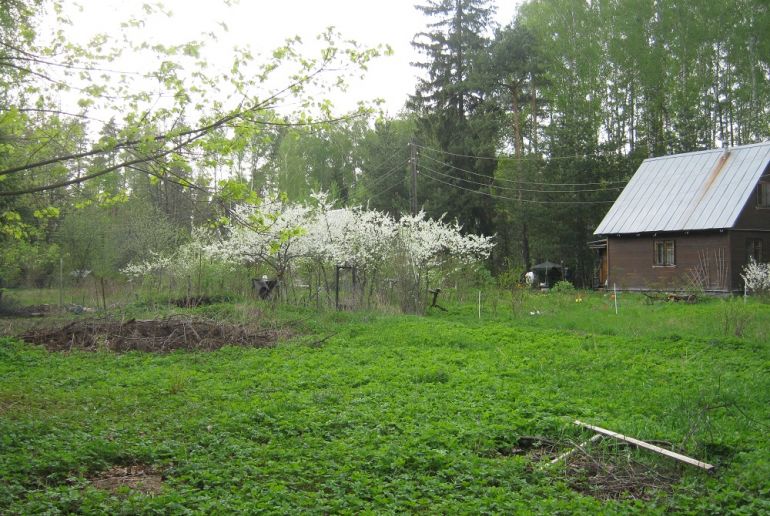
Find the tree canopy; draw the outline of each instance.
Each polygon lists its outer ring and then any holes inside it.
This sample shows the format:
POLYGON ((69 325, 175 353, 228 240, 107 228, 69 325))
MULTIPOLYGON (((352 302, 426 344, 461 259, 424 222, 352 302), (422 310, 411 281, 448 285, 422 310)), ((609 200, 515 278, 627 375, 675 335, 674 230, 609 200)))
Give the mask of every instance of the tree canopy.
MULTIPOLYGON (((149 213, 174 240, 188 238, 193 229, 226 221, 238 204, 281 196, 301 204, 323 189, 339 207, 369 206, 399 218, 414 200, 430 217, 456 221, 465 232, 496 235, 497 245, 488 263, 494 271, 547 259, 564 261, 584 284, 591 274, 592 257, 585 245, 597 223, 641 161, 646 157, 760 141, 770 134, 770 9, 764 0, 605 0, 601 1, 531 0, 522 4, 515 18, 501 28, 493 21, 494 4, 487 0, 426 0, 415 7, 426 23, 412 42, 420 57, 415 65, 421 75, 403 113, 387 119, 366 106, 353 113, 336 114, 327 94, 364 70, 371 59, 389 52, 388 47, 364 48, 330 29, 319 35, 320 47, 310 55, 303 51, 303 39, 289 36, 284 45, 263 57, 238 48, 215 67, 205 59, 206 39, 172 44, 139 37, 145 19, 168 16, 161 6, 148 6, 123 24, 120 34, 98 35, 84 45, 72 44, 61 30, 38 34, 43 14, 66 26, 68 10, 56 0, 2 0, 0 14, 0 275, 7 282, 44 281, 58 259, 84 264, 82 248, 97 249, 73 235, 98 220, 107 241, 126 241, 123 217, 149 213), (143 55, 143 70, 119 70, 119 56, 128 51, 143 55), (416 190, 410 178, 411 156, 416 156, 416 190)), ((140 261, 149 251, 149 244, 135 241, 126 251, 140 261)), ((114 270, 128 259, 119 253, 108 260, 114 270)))

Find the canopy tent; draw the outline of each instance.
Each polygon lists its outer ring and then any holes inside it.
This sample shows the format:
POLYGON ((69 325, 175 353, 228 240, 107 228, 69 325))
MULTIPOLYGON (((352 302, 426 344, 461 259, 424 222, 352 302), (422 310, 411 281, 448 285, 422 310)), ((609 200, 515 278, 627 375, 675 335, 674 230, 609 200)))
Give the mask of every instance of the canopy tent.
POLYGON ((556 269, 560 270, 564 268, 562 265, 548 261, 533 266, 531 270, 538 271, 547 271, 552 269, 556 269))
POLYGON ((550 287, 554 280, 564 279, 564 273, 565 267, 560 264, 546 260, 545 262, 533 266, 532 269, 538 276, 539 283, 546 288, 550 287), (544 278, 544 281, 540 281, 541 273, 544 278))

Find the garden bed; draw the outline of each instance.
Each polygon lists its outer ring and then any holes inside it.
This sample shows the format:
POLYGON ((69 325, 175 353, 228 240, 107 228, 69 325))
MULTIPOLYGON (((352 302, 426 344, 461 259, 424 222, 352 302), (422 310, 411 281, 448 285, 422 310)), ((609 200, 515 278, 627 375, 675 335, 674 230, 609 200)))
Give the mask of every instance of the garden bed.
POLYGON ((228 345, 260 348, 274 346, 279 339, 288 335, 283 330, 268 330, 242 325, 197 318, 174 316, 162 319, 144 320, 131 319, 124 321, 106 319, 84 319, 71 322, 63 326, 51 328, 40 328, 31 330, 20 336, 27 342, 43 345, 50 351, 85 350, 89 351, 106 350, 118 352, 136 351, 155 352, 168 352, 176 350, 197 350, 212 351, 228 345))

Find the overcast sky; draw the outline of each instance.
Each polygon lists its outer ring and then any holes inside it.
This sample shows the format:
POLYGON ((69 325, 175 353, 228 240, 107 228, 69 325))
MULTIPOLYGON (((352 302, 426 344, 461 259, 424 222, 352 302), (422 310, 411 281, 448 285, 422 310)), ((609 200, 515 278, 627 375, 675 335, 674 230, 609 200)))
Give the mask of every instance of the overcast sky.
MULTIPOLYGON (((221 0, 164 0, 162 5, 173 12, 173 17, 153 16, 154 21, 143 28, 142 39, 170 44, 199 38, 202 33, 214 32, 219 40, 205 55, 211 61, 229 62, 228 52, 235 46, 250 46, 254 52, 267 52, 283 43, 286 38, 297 35, 309 40, 329 26, 334 26, 345 37, 366 45, 389 44, 395 55, 381 58, 371 65, 365 82, 353 85, 345 96, 333 100, 341 109, 353 108, 357 100, 384 98, 387 112, 393 116, 400 110, 409 93, 413 93, 417 71, 410 63, 420 58, 409 45, 415 33, 425 30, 428 19, 414 8, 415 0, 240 0, 229 7, 221 0), (220 23, 228 27, 226 32, 220 23)), ((82 11, 69 11, 74 25, 68 31, 72 39, 82 43, 91 35, 101 32, 116 34, 120 22, 142 12, 143 0, 79 0, 82 11)), ((496 0, 498 24, 505 25, 512 22, 519 0, 496 0)), ((123 65, 141 69, 141 63, 126 61, 123 65)), ((67 9, 73 9, 74 1, 67 9)))

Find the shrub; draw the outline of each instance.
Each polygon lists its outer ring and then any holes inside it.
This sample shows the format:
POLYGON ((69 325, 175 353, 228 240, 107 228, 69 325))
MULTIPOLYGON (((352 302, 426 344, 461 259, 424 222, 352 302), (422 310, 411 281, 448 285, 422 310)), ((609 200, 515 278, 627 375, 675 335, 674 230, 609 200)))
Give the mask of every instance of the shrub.
POLYGON ((770 264, 757 262, 752 259, 748 265, 744 267, 741 277, 743 279, 747 289, 754 293, 766 294, 770 293, 770 264))
POLYGON ((552 288, 552 292, 567 293, 571 293, 576 290, 574 286, 571 282, 564 280, 557 282, 552 288))

